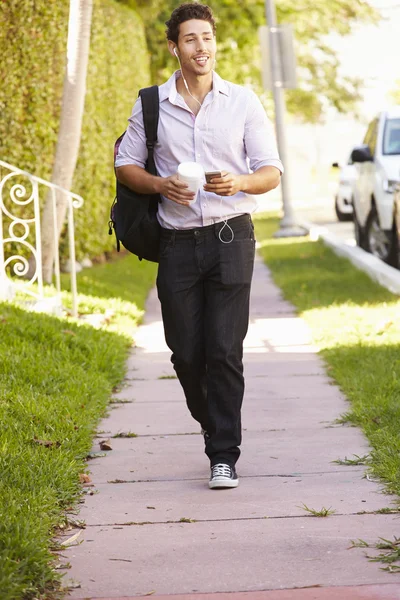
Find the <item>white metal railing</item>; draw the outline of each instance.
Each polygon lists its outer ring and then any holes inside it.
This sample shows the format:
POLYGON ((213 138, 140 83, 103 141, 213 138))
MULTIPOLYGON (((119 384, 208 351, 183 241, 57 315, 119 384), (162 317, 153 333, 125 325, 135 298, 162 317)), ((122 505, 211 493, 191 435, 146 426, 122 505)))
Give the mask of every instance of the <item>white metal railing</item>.
POLYGON ((83 198, 57 185, 35 176, 8 163, 0 160, 0 299, 7 300, 12 298, 18 289, 40 302, 45 300, 42 269, 42 256, 40 214, 40 185, 50 190, 52 201, 55 261, 54 266, 56 297, 61 307, 61 293, 58 228, 57 223, 57 192, 62 193, 68 200, 67 216, 72 302, 72 313, 75 318, 78 314, 74 225, 74 209, 83 206, 83 198), (34 266, 25 255, 13 254, 6 258, 5 247, 11 244, 23 245, 34 259, 34 266), (13 205, 24 207, 29 207, 30 215, 16 216, 13 212, 13 205), (26 185, 22 179, 28 180, 26 185), (1 173, 6 169, 6 174, 1 173), (17 180, 13 183, 15 176, 17 180))

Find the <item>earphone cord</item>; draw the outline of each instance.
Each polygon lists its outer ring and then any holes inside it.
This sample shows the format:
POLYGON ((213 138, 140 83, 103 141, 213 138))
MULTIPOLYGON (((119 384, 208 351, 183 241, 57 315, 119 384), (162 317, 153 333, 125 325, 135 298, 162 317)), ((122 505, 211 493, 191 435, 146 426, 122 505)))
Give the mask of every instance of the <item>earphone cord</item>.
MULTIPOLYGON (((228 218, 222 219, 222 202, 223 200, 221 196, 219 196, 220 200, 220 217, 224 224, 219 231, 218 236, 221 242, 225 244, 231 243, 234 239, 234 233, 227 221, 228 218), (226 240, 222 239, 221 235, 226 226, 231 232, 231 240, 226 240)), ((185 86, 188 93, 194 101, 198 103, 201 110, 202 105, 191 93, 185 77, 183 71, 179 55, 175 49, 174 53, 178 60, 179 61, 182 78, 185 86)), ((205 110, 207 119, 206 126, 206 131, 208 134, 209 128, 210 110, 205 110)), ((207 107, 207 109, 214 103, 215 97, 212 101, 207 107)), ((212 168, 216 168, 215 167, 214 161, 212 168)))
MULTIPOLYGON (((231 243, 234 239, 234 232, 228 223, 226 218, 222 218, 222 204, 223 200, 222 196, 219 196, 220 202, 219 206, 220 212, 220 220, 224 223, 219 231, 218 235, 219 239, 222 243, 227 244, 231 243), (225 228, 228 228, 231 234, 231 238, 228 240, 224 240, 222 237, 222 233, 225 228)), ((214 95, 212 102, 208 104, 205 110, 206 111, 205 118, 205 128, 207 135, 209 132, 209 123, 211 111, 211 107, 214 102, 216 98, 214 95)), ((207 150, 209 150, 207 142, 203 138, 203 146, 205 146, 207 150)), ((212 161, 212 170, 217 170, 215 165, 214 158, 212 161)), ((211 153, 212 157, 214 155, 211 153)))
POLYGON ((174 53, 178 60, 179 61, 182 78, 184 82, 184 84, 188 93, 194 101, 198 103, 201 110, 202 105, 191 93, 185 77, 183 71, 179 55, 178 54, 175 49, 174 53))

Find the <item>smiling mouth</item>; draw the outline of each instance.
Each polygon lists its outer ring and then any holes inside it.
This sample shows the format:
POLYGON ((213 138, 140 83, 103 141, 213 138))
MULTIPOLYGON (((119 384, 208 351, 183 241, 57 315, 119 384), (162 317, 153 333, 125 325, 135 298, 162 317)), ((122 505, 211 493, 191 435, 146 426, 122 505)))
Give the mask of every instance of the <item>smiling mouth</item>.
POLYGON ((197 65, 203 66, 208 62, 209 58, 208 56, 201 56, 194 58, 195 61, 197 65))

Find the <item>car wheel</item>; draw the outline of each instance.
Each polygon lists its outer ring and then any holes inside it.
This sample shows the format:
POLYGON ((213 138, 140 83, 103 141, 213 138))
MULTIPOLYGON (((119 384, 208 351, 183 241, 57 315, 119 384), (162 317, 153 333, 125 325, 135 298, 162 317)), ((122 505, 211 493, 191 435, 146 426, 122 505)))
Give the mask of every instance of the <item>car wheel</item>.
POLYGON ((378 214, 375 206, 372 207, 368 217, 366 225, 366 250, 383 261, 391 265, 395 265, 397 260, 397 248, 396 237, 393 230, 389 233, 381 229, 378 214))
POLYGON ((349 221, 353 220, 352 219, 352 214, 350 213, 341 212, 337 196, 335 196, 335 212, 337 217, 340 222, 349 221))
POLYGON ((356 245, 365 250, 367 249, 366 246, 366 237, 365 233, 364 228, 362 228, 357 218, 356 212, 354 209, 354 204, 353 207, 353 219, 356 245))
POLYGON ((400 269, 400 223, 398 213, 398 212, 395 208, 394 217, 394 223, 393 232, 395 248, 395 260, 393 266, 394 266, 398 269, 400 269))

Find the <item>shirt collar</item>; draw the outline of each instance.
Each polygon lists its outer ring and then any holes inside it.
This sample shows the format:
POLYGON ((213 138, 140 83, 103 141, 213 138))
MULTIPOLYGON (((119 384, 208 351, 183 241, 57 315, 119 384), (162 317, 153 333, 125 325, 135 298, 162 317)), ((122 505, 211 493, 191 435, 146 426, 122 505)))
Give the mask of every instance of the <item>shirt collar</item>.
MULTIPOLYGON (((181 75, 181 71, 177 69, 172 75, 166 82, 159 87, 159 98, 161 102, 167 99, 173 104, 177 104, 177 94, 176 81, 181 75)), ((229 97, 230 93, 229 87, 227 81, 223 79, 213 70, 213 91, 216 96, 219 92, 229 97)))
POLYGON ((227 81, 223 79, 214 71, 213 72, 213 89, 215 90, 215 94, 220 93, 224 94, 224 95, 228 96, 230 95, 230 91, 229 86, 227 81))

